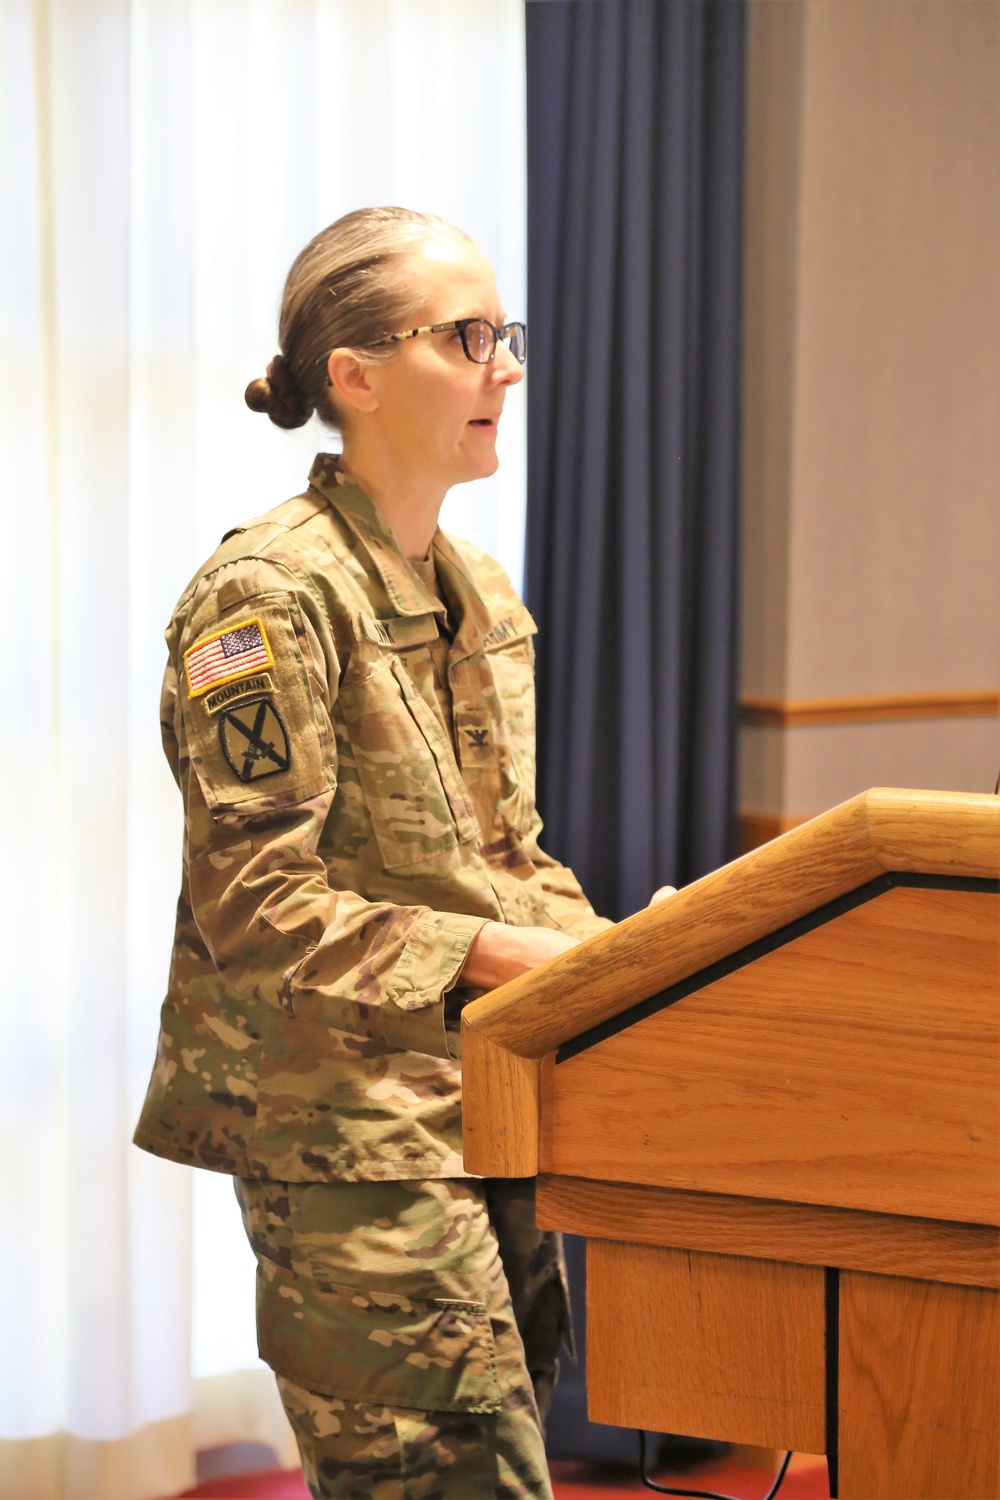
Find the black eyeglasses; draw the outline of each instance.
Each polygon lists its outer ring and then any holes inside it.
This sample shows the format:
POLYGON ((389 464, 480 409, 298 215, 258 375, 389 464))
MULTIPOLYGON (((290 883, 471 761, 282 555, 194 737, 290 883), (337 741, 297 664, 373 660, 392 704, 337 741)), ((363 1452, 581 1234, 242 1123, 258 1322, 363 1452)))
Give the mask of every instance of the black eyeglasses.
POLYGON ((526 355, 526 328, 523 322, 509 322, 499 329, 487 320, 479 318, 466 318, 416 328, 408 331, 389 334, 373 342, 369 347, 377 347, 386 343, 406 340, 428 332, 458 331, 460 335, 465 356, 471 361, 480 364, 490 363, 494 358, 498 341, 502 341, 520 364, 524 363, 526 355))

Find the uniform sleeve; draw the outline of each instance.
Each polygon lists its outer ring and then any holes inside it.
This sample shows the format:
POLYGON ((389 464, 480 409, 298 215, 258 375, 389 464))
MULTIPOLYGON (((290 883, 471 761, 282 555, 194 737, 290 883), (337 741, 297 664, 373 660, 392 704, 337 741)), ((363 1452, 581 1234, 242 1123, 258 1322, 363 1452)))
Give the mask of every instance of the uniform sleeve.
POLYGON ((322 638, 322 622, 291 590, 276 588, 248 596, 207 624, 181 633, 175 713, 178 777, 185 797, 189 886, 194 917, 207 949, 228 987, 252 1001, 262 1001, 293 1014, 306 1008, 334 1028, 389 1046, 447 1057, 443 997, 454 985, 484 918, 369 901, 355 891, 331 889, 318 844, 337 789, 336 743, 329 712, 340 677, 332 640, 322 638))
POLYGON ((541 818, 535 813, 530 834, 525 843, 525 850, 536 871, 528 883, 540 898, 550 918, 559 929, 581 940, 606 930, 615 925, 610 919, 598 916, 594 911, 572 870, 545 853, 537 842, 542 828, 541 818))

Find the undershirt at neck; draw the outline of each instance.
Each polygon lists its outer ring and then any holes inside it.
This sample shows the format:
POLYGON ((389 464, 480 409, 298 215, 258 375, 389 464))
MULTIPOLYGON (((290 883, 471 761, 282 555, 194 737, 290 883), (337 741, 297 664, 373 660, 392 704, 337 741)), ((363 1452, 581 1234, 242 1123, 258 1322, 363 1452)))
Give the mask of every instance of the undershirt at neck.
POLYGON ((433 550, 424 559, 407 558, 409 563, 427 589, 441 602, 445 603, 440 587, 433 550))

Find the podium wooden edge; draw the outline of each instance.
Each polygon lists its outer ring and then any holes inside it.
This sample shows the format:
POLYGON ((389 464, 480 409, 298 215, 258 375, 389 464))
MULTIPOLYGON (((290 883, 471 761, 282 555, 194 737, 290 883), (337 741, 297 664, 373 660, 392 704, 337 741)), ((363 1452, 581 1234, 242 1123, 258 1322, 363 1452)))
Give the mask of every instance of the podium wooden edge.
POLYGON ((537 1059, 519 1057, 471 1028, 463 1034, 462 1049, 463 1119, 463 1155, 465 1170, 475 1175, 511 1178, 535 1176, 539 1170, 539 1118, 541 1083, 541 1064, 537 1059), (489 1122, 488 1132, 481 1122, 489 1122))
POLYGON ((859 795, 700 879, 667 901, 640 912, 549 963, 467 1005, 462 1016, 465 1169, 481 1175, 526 1176, 538 1172, 540 1063, 566 1042, 611 1019, 631 1005, 685 979, 743 947, 889 872, 984 878, 1000 876, 1000 798, 982 794, 934 792, 880 788, 859 795))
POLYGON ((701 1252, 843 1269, 989 1289, 1000 1289, 1000 1227, 831 1207, 549 1175, 542 1172, 537 1184, 536 1215, 539 1226, 597 1239, 689 1249, 701 1252))

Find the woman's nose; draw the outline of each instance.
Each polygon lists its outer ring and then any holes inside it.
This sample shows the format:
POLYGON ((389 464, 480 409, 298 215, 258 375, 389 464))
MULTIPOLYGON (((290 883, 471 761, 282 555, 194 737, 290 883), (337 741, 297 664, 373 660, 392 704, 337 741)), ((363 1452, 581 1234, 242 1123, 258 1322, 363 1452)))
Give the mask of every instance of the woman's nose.
POLYGON ((498 341, 492 365, 492 371, 495 383, 515 384, 524 378, 524 370, 507 345, 502 341, 498 341))

